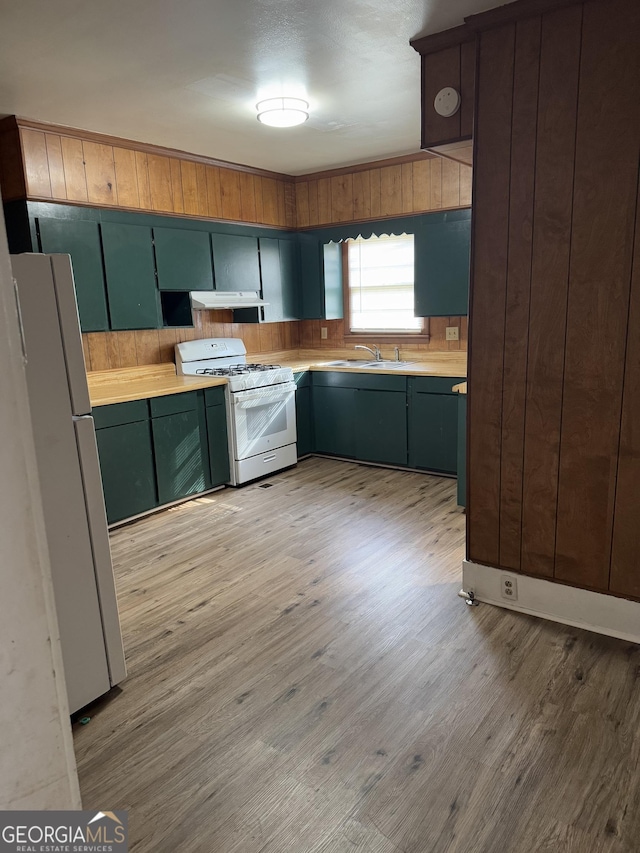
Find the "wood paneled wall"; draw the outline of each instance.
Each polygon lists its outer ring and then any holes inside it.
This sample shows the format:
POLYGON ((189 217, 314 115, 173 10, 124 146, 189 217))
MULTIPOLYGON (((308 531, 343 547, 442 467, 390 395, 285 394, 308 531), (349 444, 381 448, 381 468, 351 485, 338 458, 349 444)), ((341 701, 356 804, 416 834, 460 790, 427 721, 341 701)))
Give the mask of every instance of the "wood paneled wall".
POLYGON ((3 142, 0 174, 4 199, 26 198, 124 208, 205 218, 220 219, 290 228, 295 227, 295 192, 292 178, 259 170, 221 165, 207 159, 131 142, 78 131, 51 128, 35 123, 25 124, 10 118, 0 124, 3 142))
POLYGON ((454 161, 422 153, 412 158, 399 158, 396 162, 366 164, 352 169, 320 173, 296 179, 295 190, 296 224, 299 229, 324 225, 431 211, 446 208, 468 207, 471 203, 471 167, 454 161))
POLYGON ((638 308, 640 304, 639 246, 640 64, 640 7, 635 0, 591 0, 554 9, 479 32, 479 44, 470 333, 468 555, 471 561, 640 599, 639 545, 640 477, 640 353, 638 345, 638 308))
POLYGON ((233 323, 231 310, 194 312, 195 328, 102 332, 82 334, 86 367, 87 371, 104 370, 153 364, 174 362, 174 348, 176 343, 195 339, 215 337, 237 337, 243 340, 249 353, 264 353, 299 348, 299 322, 286 322, 262 324, 245 324, 233 323))
MULTIPOLYGON (((400 347, 401 357, 403 352, 467 351, 467 317, 434 317, 429 319, 430 331, 429 341, 425 343, 403 343, 402 337, 392 340, 384 339, 381 343, 382 352, 392 358, 395 344, 400 347), (459 330, 459 341, 446 341, 446 326, 456 326, 459 330)), ((344 320, 299 320, 299 346, 303 348, 352 349, 354 345, 352 337, 345 337, 344 320), (322 339, 322 327, 327 328, 327 337, 322 339)))

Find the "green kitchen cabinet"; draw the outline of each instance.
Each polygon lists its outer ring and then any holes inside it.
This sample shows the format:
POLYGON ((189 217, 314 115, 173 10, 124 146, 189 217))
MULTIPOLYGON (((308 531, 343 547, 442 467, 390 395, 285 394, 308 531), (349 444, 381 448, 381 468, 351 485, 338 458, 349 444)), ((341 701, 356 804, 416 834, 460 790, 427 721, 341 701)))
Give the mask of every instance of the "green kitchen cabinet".
POLYGON ((159 503, 164 504, 205 491, 208 487, 208 451, 201 428, 201 419, 199 415, 199 403, 203 406, 203 397, 195 391, 181 393, 150 399, 154 453, 159 503))
POLYGON ((311 378, 309 372, 294 374, 294 380, 296 384, 296 417, 297 439, 297 452, 298 458, 308 455, 314 451, 314 440, 311 378))
POLYGON ((155 508, 158 504, 153 441, 147 400, 97 407, 93 412, 108 523, 113 523, 155 508))
POLYGON ((125 223, 103 222, 101 227, 109 309, 112 330, 151 329, 161 327, 159 295, 156 287, 154 258, 151 227, 125 223))
POLYGON ((105 331, 109 329, 109 321, 99 225, 97 221, 87 221, 79 219, 57 219, 39 216, 36 221, 40 252, 46 253, 62 253, 71 255, 80 324, 83 332, 105 331))
POLYGON ((394 391, 358 389, 356 396, 356 455, 358 460, 407 466, 407 407, 406 386, 402 390, 394 391))
POLYGON ((315 448, 317 452, 349 458, 356 458, 356 432, 355 423, 356 401, 357 389, 348 387, 333 387, 321 385, 316 385, 314 376, 313 393, 313 403, 315 434, 315 448))
POLYGON ((420 317, 439 316, 462 316, 468 314, 470 260, 471 210, 458 210, 444 213, 429 214, 423 217, 415 230, 414 257, 415 276, 414 285, 414 299, 415 315, 420 317))
POLYGON ((299 313, 298 306, 297 277, 298 268, 297 247, 295 241, 269 238, 259 238, 262 298, 268 303, 264 308, 264 322, 276 322, 296 319, 299 313))
POLYGON ((460 378, 426 377, 416 377, 409 380, 408 457, 410 466, 443 473, 453 474, 457 472, 458 443, 458 395, 451 391, 453 385, 465 380, 460 378))
POLYGON ((458 394, 458 417, 457 440, 457 502, 459 506, 466 506, 466 433, 467 411, 467 394, 458 394))
POLYGON ((215 289, 219 291, 260 291, 261 287, 258 245, 258 238, 249 236, 213 233, 211 237, 214 273, 215 289))
POLYGON ((176 228, 154 227, 153 231, 158 287, 161 291, 199 291, 212 290, 214 285, 210 235, 206 232, 176 228))
POLYGON ((228 482, 230 478, 230 466, 228 444, 225 391, 224 386, 205 389, 204 395, 206 406, 206 425, 210 472, 210 483, 211 487, 219 486, 228 482))
POLYGON ((369 373, 322 371, 313 374, 313 405, 316 451, 365 461, 401 465, 407 465, 407 381, 405 376, 369 373))
POLYGON ((324 242, 315 234, 299 234, 300 268, 300 315, 302 319, 343 319, 342 258, 341 243, 324 242))

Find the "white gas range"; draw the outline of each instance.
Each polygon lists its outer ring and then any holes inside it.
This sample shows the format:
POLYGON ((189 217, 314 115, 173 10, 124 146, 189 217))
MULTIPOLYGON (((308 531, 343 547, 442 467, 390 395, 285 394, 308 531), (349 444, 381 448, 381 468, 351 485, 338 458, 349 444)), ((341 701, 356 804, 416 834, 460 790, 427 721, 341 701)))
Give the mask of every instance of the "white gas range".
POLYGON ((230 484, 236 486, 293 465, 297 464, 295 397, 296 386, 291 368, 262 364, 247 364, 245 347, 241 339, 216 338, 190 341, 177 344, 175 350, 177 371, 179 375, 208 375, 225 377, 229 380, 226 386, 227 420, 231 476, 230 484))

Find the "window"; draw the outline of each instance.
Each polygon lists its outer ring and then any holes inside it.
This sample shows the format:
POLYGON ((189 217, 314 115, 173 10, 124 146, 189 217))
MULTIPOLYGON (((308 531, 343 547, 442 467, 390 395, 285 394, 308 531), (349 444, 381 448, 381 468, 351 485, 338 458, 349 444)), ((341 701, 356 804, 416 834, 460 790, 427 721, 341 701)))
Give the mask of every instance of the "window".
POLYGON ((414 315, 414 235, 373 236, 367 239, 359 238, 347 242, 347 264, 348 294, 347 305, 350 331, 354 334, 379 333, 396 333, 421 334, 423 330, 423 319, 414 315))

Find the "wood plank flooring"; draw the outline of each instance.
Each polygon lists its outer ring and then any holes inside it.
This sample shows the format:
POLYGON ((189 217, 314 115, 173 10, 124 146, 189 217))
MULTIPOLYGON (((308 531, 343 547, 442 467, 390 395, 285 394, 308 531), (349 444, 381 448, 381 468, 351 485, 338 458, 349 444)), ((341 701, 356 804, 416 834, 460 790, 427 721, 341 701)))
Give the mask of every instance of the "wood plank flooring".
POLYGON ((74 729, 84 808, 129 809, 130 849, 139 853, 589 853, 636 853, 640 848, 640 649, 627 643, 482 605, 469 609, 457 595, 464 544, 464 515, 455 502, 455 480, 314 458, 260 483, 207 496, 114 531, 111 537, 130 678, 92 711, 91 723, 74 729))

